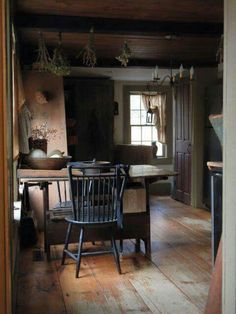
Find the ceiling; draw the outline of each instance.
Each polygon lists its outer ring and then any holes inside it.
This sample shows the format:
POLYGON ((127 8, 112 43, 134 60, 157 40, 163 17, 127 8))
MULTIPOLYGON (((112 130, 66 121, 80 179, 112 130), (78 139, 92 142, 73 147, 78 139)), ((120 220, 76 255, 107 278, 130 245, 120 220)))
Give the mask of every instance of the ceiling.
POLYGON ((216 53, 220 37, 223 32, 223 0, 138 0, 134 1, 120 0, 39 0, 16 0, 15 22, 19 37, 22 57, 26 64, 31 62, 36 58, 35 51, 37 44, 39 30, 43 33, 47 47, 52 48, 57 44, 58 32, 62 32, 62 40, 64 48, 71 59, 72 65, 81 66, 83 62, 74 56, 87 44, 89 28, 94 27, 95 33, 95 43, 98 60, 97 66, 106 67, 119 66, 119 62, 114 58, 120 53, 124 41, 127 41, 132 51, 132 55, 129 66, 153 66, 157 64, 162 67, 169 67, 171 59, 173 67, 182 63, 186 66, 216 66, 216 53))

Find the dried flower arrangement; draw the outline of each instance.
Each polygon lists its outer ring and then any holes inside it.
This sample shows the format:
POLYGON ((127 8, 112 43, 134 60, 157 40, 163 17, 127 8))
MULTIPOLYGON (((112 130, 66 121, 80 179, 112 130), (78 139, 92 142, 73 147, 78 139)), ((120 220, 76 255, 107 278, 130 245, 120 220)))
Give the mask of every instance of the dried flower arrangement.
POLYGON ((123 45, 122 51, 120 55, 117 57, 116 58, 117 60, 121 62, 121 66, 122 66, 126 67, 128 64, 130 58, 132 54, 130 47, 129 47, 127 42, 125 41, 123 45))
POLYGON ((84 65, 88 66, 93 67, 95 66, 97 61, 95 45, 94 40, 94 28, 91 28, 89 34, 89 39, 87 44, 81 51, 77 56, 77 58, 80 58, 82 55, 82 60, 84 65))
POLYGON ((71 71, 70 64, 67 58, 64 53, 62 45, 62 36, 60 32, 59 34, 59 39, 57 47, 55 48, 53 52, 53 56, 51 60, 50 61, 49 68, 50 72, 54 73, 56 75, 60 76, 64 76, 69 75, 71 71))
POLYGON ((41 139, 45 139, 49 142, 55 139, 57 131, 57 129, 53 128, 48 128, 47 126, 47 122, 44 123, 39 126, 36 126, 32 128, 31 132, 31 136, 33 140, 41 139))

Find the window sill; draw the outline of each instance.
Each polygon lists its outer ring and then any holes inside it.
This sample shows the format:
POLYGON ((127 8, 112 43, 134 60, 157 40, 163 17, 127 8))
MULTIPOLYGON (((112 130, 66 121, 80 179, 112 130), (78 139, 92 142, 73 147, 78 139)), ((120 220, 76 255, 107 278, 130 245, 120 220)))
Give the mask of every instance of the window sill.
POLYGON ((154 165, 160 165, 173 164, 173 158, 163 157, 158 157, 154 159, 153 158, 152 163, 154 165))

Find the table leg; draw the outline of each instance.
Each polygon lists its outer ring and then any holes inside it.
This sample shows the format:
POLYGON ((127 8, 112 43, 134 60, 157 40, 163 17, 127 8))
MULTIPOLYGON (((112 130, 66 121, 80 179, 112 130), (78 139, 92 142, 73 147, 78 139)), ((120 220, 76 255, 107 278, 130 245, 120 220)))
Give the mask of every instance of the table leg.
POLYGON ((48 182, 43 182, 40 187, 43 191, 43 206, 44 224, 44 250, 47 254, 48 259, 50 259, 50 246, 48 245, 47 232, 47 217, 49 209, 49 195, 48 182))
POLYGON ((151 229, 150 218, 150 200, 149 189, 149 185, 150 183, 148 179, 145 180, 146 194, 146 211, 148 215, 148 234, 146 238, 144 239, 145 249, 145 253, 146 257, 150 258, 151 256, 151 232, 150 227, 151 229))

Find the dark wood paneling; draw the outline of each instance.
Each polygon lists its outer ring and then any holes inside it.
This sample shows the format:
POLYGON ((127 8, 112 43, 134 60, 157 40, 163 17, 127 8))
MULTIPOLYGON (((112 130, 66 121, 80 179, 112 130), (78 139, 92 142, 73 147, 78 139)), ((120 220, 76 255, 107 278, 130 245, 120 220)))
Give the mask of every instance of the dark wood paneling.
POLYGON ((76 119, 78 143, 76 146, 76 152, 74 158, 76 160, 91 160, 95 158, 98 160, 112 160, 113 136, 113 126, 114 122, 113 103, 114 99, 113 90, 113 81, 107 80, 88 80, 70 79, 69 81, 74 87, 75 92, 74 97, 71 102, 71 108, 66 108, 67 118, 71 118, 76 119))
POLYGON ((92 17, 99 17, 122 18, 136 20, 171 21, 180 21, 219 22, 223 21, 223 0, 207 0, 203 1, 195 0, 179 0, 177 3, 176 0, 138 0, 134 1, 118 0, 106 0, 102 1, 92 0, 83 1, 67 0, 58 1, 52 0, 18 0, 17 3, 18 10, 25 12, 31 13, 50 14, 92 17))
MULTIPOLYGON (((92 26, 95 28, 95 43, 98 59, 97 66, 114 66, 120 63, 113 59, 120 53, 124 40, 127 40, 132 51, 130 66, 152 66, 156 64, 165 67, 169 64, 171 57, 173 61, 173 66, 183 63, 186 67, 192 64, 196 66, 207 66, 216 65, 215 56, 219 42, 218 38, 223 32, 223 0, 212 1, 180 0, 176 6, 176 0, 148 0, 128 1, 122 0, 114 1, 110 0, 98 1, 93 0, 81 1, 65 0, 61 1, 49 0, 17 0, 16 26, 20 29, 21 45, 28 49, 30 44, 34 47, 28 54, 32 55, 37 44, 38 31, 41 30, 45 35, 48 46, 54 48, 58 40, 56 32, 63 31, 63 40, 67 53, 70 57, 74 56, 88 41, 87 33, 92 26)), ((80 66, 82 61, 73 59, 73 66, 80 66)), ((31 58, 24 57, 24 64, 31 58)))
POLYGON ((100 18, 73 16, 67 16, 32 14, 20 14, 16 14, 15 23, 18 28, 26 28, 44 31, 53 31, 57 32, 60 30, 61 32, 88 33, 92 26, 97 33, 110 34, 116 34, 146 36, 169 36, 171 35, 177 37, 189 36, 194 37, 219 37, 223 32, 223 23, 205 23, 178 21, 180 22, 158 21, 147 21, 133 20, 105 18, 100 18))
MULTIPOLYGON (((208 65, 216 64, 215 57, 215 53, 217 49, 218 39, 214 38, 193 38, 187 37, 170 40, 168 39, 157 37, 143 37, 107 34, 95 34, 95 39, 96 51, 98 59, 98 65, 104 64, 104 60, 110 60, 113 65, 119 65, 120 63, 114 58, 120 54, 124 40, 127 40, 132 51, 131 61, 130 64, 135 65, 140 65, 143 60, 143 65, 154 65, 156 64, 166 66, 170 64, 170 56, 174 56, 173 61, 173 65, 178 67, 181 62, 186 66, 190 64, 197 65, 208 65)), ((75 58, 75 57, 88 42, 88 34, 67 33, 63 33, 62 41, 66 52, 72 58, 73 64, 77 64, 82 61, 75 58)), ((22 42, 21 49, 26 64, 32 63, 36 57, 36 50, 38 39, 38 33, 34 30, 22 30, 21 33, 22 42)), ((47 45, 49 49, 55 47, 58 41, 58 34, 54 32, 44 32, 43 34, 47 45)))

